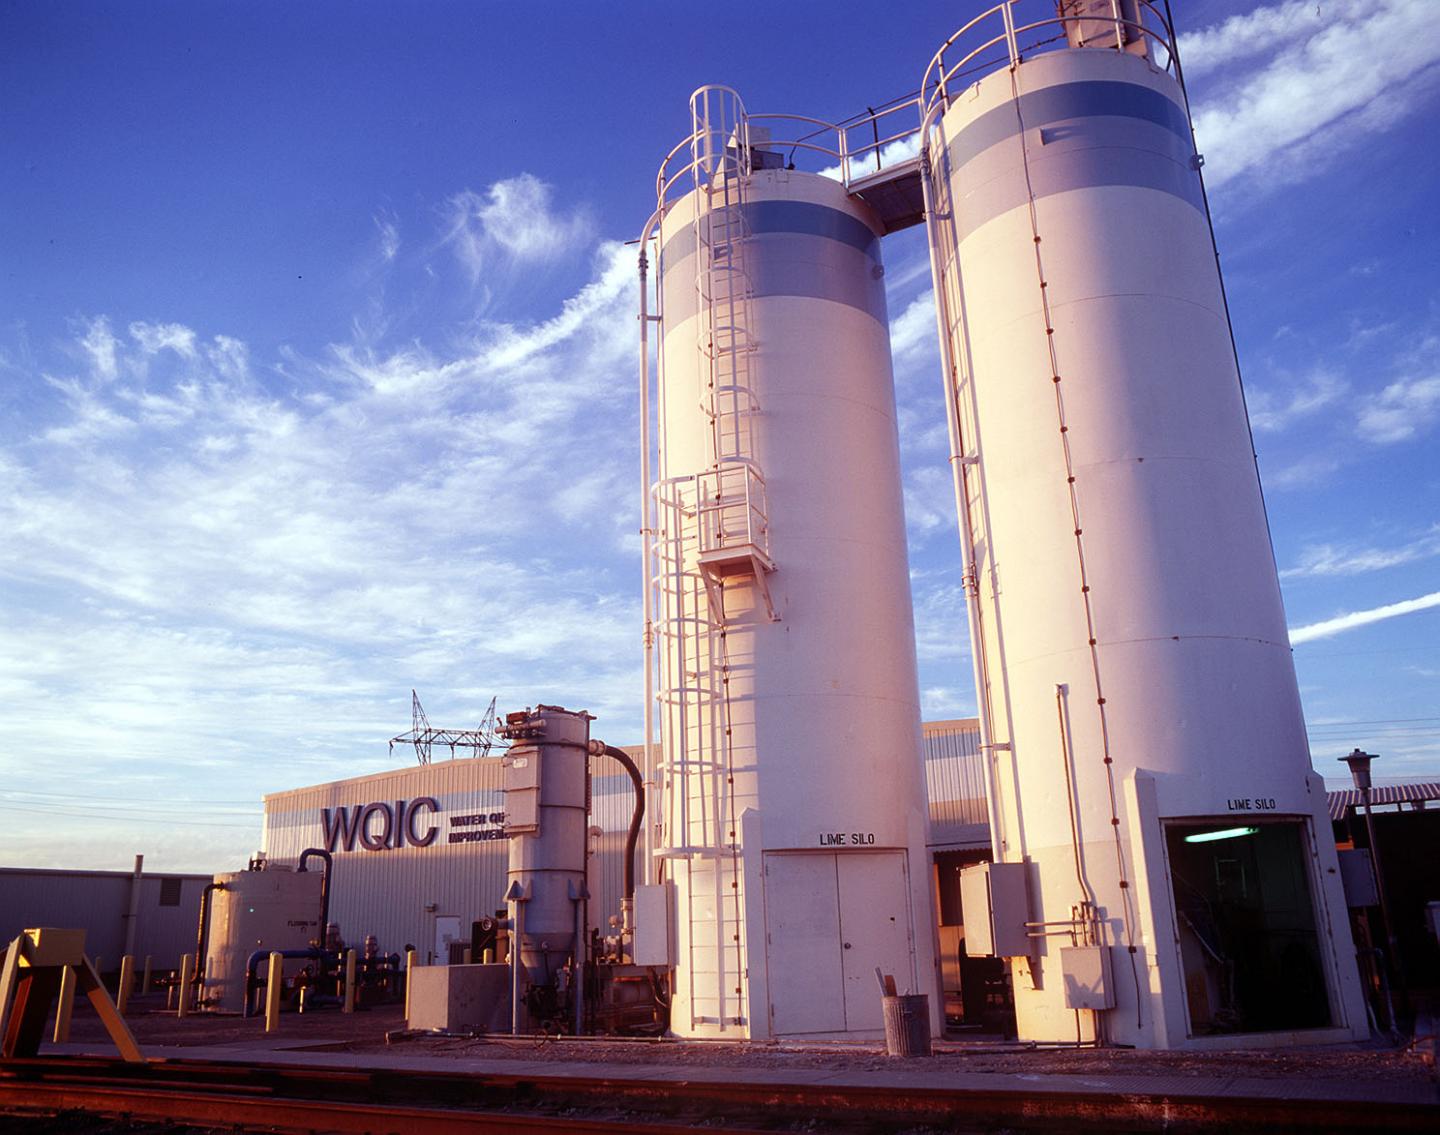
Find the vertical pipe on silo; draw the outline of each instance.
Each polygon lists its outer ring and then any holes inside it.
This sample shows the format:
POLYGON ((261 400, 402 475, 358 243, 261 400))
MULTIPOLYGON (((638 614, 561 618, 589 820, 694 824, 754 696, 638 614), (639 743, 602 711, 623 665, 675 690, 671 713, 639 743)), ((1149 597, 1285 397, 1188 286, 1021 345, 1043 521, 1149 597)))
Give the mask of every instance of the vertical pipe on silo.
MULTIPOLYGON (((973 674, 977 692, 977 719, 980 735, 980 753, 985 772, 987 813, 994 861, 1004 862, 1007 842, 999 820, 999 792, 994 770, 993 706, 978 598, 979 581, 974 548, 974 536, 965 475, 966 456, 958 405, 957 367, 950 331, 945 277, 939 257, 939 233, 935 209, 932 160, 928 141, 936 112, 933 108, 921 125, 921 180, 945 394, 945 404, 950 450, 949 458, 962 552, 962 561, 973 674)), ((938 101, 937 108, 946 105, 944 100, 938 101)))

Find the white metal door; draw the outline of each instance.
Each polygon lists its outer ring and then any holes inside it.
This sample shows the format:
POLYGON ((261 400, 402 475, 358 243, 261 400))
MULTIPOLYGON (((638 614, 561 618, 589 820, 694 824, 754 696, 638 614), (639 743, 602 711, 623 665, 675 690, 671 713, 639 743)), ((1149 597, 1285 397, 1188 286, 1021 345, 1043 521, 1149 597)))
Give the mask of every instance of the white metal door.
POLYGON ((909 888, 904 851, 838 853, 837 857, 840 924, 846 1026, 848 1030, 883 1030, 881 992, 875 974, 876 968, 895 978, 899 992, 915 992, 909 910, 909 888))
POLYGON ((838 879, 834 853, 766 854, 765 859, 765 896, 767 943, 767 968, 772 1034, 843 1032, 846 1026, 838 879))
POLYGON ((450 943, 461 940, 461 919, 457 916, 437 915, 435 919, 435 949, 434 960, 436 964, 445 965, 450 962, 450 943))

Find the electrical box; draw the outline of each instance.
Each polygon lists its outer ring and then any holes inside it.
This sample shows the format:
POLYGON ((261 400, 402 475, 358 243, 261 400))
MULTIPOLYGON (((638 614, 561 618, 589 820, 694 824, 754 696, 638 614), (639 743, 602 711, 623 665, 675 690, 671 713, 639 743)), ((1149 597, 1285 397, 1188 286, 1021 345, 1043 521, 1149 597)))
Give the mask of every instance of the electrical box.
POLYGON ((636 886, 634 897, 634 934, 632 946, 632 959, 635 965, 666 967, 673 965, 671 912, 674 906, 675 885, 668 883, 636 886))
POLYGON ((539 753, 534 747, 518 755, 502 758, 502 783, 504 791, 505 811, 504 829, 507 834, 538 833, 540 797, 540 764, 539 753))
POLYGON ((1379 900, 1371 853, 1368 848, 1343 849, 1337 852, 1342 883, 1347 905, 1350 909, 1378 906, 1379 900))
POLYGON ((1061 971, 1067 1008, 1097 1011, 1115 1008, 1109 948, 1101 946, 1061 947, 1061 971))
POLYGON ((968 956, 991 956, 1010 957, 1029 956, 1033 951, 1033 942, 1029 937, 1028 869, 1025 863, 995 863, 991 862, 966 867, 960 873, 961 906, 965 935, 965 951, 968 956))

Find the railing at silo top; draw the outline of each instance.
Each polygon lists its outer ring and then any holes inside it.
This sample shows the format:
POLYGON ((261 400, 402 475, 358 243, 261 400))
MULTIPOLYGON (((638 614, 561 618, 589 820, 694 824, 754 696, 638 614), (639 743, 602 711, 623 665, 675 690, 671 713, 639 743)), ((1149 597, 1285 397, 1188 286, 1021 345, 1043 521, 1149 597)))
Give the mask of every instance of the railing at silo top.
POLYGON ((927 119, 932 110, 993 71, 1016 66, 1039 53, 1074 48, 1119 50, 1160 56, 1156 67, 1178 76, 1178 65, 1167 3, 1150 0, 1102 0, 1097 4, 1058 4, 1053 0, 1008 0, 974 17, 949 37, 931 59, 920 88, 927 119))
MULTIPOLYGON (((741 129, 733 129, 728 138, 743 137, 746 154, 739 158, 733 145, 726 147, 727 158, 747 176, 755 171, 757 154, 779 156, 783 168, 818 174, 840 182, 848 190, 914 158, 918 153, 921 101, 915 97, 904 97, 841 123, 795 114, 742 112, 741 129), (898 125, 896 119, 902 116, 907 120, 898 125)), ((662 216, 677 198, 704 184, 726 168, 715 143, 716 127, 697 128, 680 142, 663 159, 656 177, 657 200, 662 216)))

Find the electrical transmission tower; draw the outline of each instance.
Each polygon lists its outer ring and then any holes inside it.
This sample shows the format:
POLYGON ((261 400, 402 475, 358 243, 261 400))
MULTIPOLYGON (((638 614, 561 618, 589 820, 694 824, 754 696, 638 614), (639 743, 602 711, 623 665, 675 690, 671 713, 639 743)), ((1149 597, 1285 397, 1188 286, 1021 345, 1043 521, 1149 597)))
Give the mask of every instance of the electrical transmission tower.
POLYGON ((496 704, 499 697, 492 697, 479 729, 469 730, 438 729, 431 726, 416 691, 412 689, 412 727, 410 731, 390 738, 389 747, 392 754, 395 743, 413 744, 419 765, 431 764, 432 747, 436 744, 449 747, 451 759, 455 758, 457 748, 473 749, 475 757, 485 757, 498 743, 496 732, 496 704))

